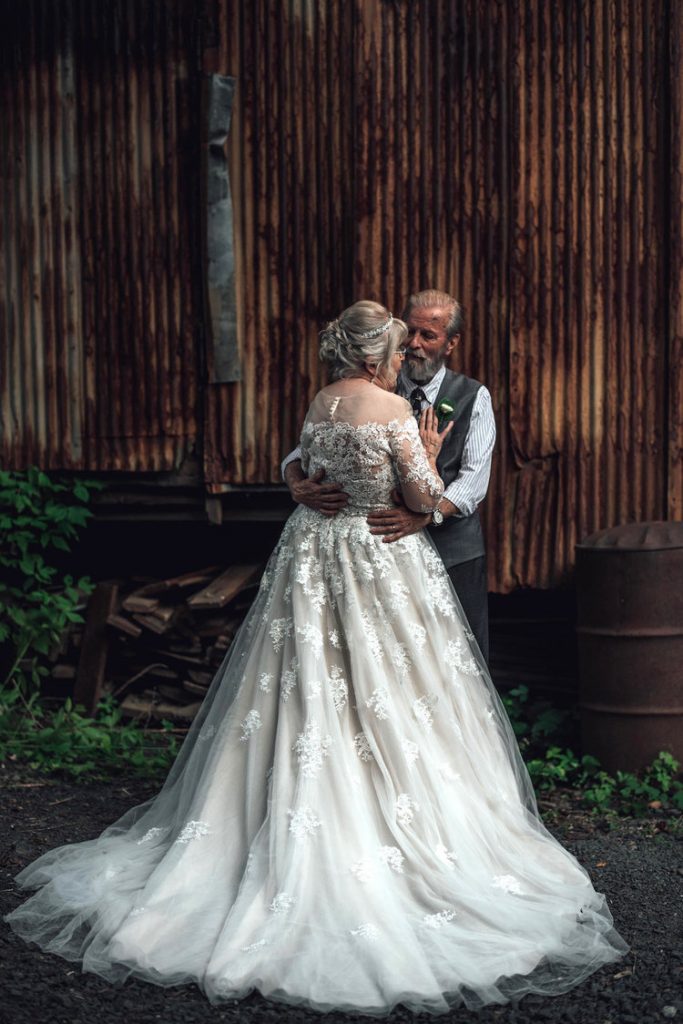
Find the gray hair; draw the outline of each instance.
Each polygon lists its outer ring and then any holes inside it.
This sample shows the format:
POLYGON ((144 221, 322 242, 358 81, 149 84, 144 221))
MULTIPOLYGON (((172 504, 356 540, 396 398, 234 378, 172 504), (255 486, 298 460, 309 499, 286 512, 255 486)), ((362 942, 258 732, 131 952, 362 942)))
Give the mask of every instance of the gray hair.
POLYGON ((407 337, 407 327, 403 321, 392 317, 388 310, 379 303, 369 300, 360 300, 346 309, 320 332, 320 358, 328 362, 334 379, 352 376, 362 369, 366 362, 377 366, 378 371, 388 366, 394 354, 407 337), (368 333, 376 336, 367 337, 368 333))
POLYGON ((430 289, 411 294, 406 302, 402 318, 407 319, 414 308, 424 308, 437 307, 447 311, 449 315, 445 331, 447 339, 461 334, 464 326, 464 312, 462 307, 456 299, 447 293, 441 291, 430 289))

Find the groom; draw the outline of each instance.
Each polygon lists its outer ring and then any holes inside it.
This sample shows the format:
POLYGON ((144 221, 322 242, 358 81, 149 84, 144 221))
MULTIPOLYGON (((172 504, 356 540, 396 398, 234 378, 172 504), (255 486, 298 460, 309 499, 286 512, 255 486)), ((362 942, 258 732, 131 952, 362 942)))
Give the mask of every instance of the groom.
MULTIPOLYGON (((485 548, 477 507, 485 496, 490 475, 491 459, 496 434, 490 394, 481 383, 446 368, 447 360, 458 344, 463 324, 462 308, 453 297, 443 292, 428 289, 409 296, 403 315, 409 331, 405 360, 397 384, 397 392, 409 401, 416 416, 429 405, 436 407, 445 399, 454 407, 454 426, 444 443, 436 464, 446 488, 439 507, 434 513, 417 513, 407 508, 398 495, 396 508, 369 514, 368 519, 372 534, 382 535, 388 544, 426 527, 442 558, 484 658, 488 661, 488 602, 485 548)), ((346 495, 334 484, 321 482, 320 475, 307 479, 303 474, 298 449, 284 460, 282 470, 294 500, 332 516, 347 503, 346 495)))

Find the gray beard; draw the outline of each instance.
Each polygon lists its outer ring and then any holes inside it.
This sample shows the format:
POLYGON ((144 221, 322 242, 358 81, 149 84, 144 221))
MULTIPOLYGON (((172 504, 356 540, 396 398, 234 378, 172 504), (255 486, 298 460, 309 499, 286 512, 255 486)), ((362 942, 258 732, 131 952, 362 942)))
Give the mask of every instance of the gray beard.
POLYGON ((432 360, 426 359, 413 361, 406 357, 405 364, 406 374, 410 380, 417 384, 429 383, 438 372, 445 364, 445 360, 441 359, 437 360, 432 360))

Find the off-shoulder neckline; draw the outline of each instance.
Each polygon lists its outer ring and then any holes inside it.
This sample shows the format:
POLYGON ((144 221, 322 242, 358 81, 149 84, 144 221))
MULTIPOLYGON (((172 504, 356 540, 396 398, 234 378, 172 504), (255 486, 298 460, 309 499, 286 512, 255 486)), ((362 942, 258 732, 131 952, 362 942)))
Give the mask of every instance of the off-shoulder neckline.
MULTIPOLYGON (((329 402, 340 401, 345 399, 361 397, 370 395, 366 389, 354 390, 348 393, 331 393, 326 390, 329 385, 318 391, 316 397, 320 397, 329 402)), ((406 399, 394 392, 383 391, 376 388, 376 393, 373 397, 374 401, 378 399, 383 395, 392 400, 387 404, 404 404, 409 405, 406 399), (397 402, 392 401, 397 399, 397 402)), ((369 387, 375 387, 369 382, 361 381, 369 387)))
POLYGON ((353 424, 343 420, 320 420, 316 422, 307 421, 304 425, 304 429, 313 429, 320 426, 331 427, 348 427, 354 430, 359 430, 369 427, 389 428, 398 429, 408 426, 413 422, 417 428, 416 422, 413 417, 403 420, 393 417, 391 420, 383 422, 376 420, 368 420, 359 424, 353 424))

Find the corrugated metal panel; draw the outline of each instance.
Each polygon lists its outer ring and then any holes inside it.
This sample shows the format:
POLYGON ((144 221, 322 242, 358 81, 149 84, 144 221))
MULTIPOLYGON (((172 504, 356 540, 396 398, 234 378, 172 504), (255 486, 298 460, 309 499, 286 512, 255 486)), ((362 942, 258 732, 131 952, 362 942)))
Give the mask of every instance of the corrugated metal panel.
POLYGON ((671 518, 683 521, 683 10, 680 5, 673 3, 670 31, 671 107, 670 127, 671 149, 669 177, 665 180, 670 181, 670 257, 669 280, 670 308, 670 332, 668 415, 669 439, 668 464, 668 511, 671 518))
POLYGON ((200 273, 195 263, 198 167, 195 117, 198 77, 191 65, 195 24, 194 3, 160 5, 150 0, 116 0, 100 5, 85 0, 35 1, 7 6, 0 48, 2 61, 1 92, 6 131, 0 185, 3 242, 3 390, 0 425, 3 464, 114 470, 166 470, 177 466, 197 436, 197 313, 200 273))
POLYGON ((319 324, 351 298, 375 296, 398 310, 410 290, 434 285, 457 294, 468 311, 467 329, 456 365, 485 382, 493 393, 500 441, 486 511, 491 587, 503 591, 518 585, 551 586, 571 569, 575 540, 611 523, 666 516, 667 210, 662 182, 667 180, 667 0, 588 0, 549 4, 536 0, 450 0, 311 4, 292 0, 287 6, 262 0, 254 6, 222 4, 220 69, 237 76, 241 91, 230 146, 243 209, 237 249, 240 262, 245 385, 213 392, 212 418, 218 426, 209 471, 214 484, 278 480, 278 458, 295 440, 307 402, 318 385, 315 357, 319 324), (336 242, 340 215, 353 221, 336 242))
POLYGON ((3 297, 0 313, 2 340, 2 400, 0 406, 3 464, 22 464, 33 461, 46 465, 79 466, 83 456, 83 337, 76 327, 81 299, 78 266, 80 259, 74 101, 73 24, 55 17, 55 8, 45 8, 41 21, 33 25, 26 9, 18 5, 4 12, 2 54, 3 146, 0 185, 2 189, 0 267, 3 297))
POLYGON ((504 479, 514 531, 498 543, 496 577, 506 586, 529 581, 546 586, 559 581, 572 562, 575 541, 604 526, 665 516, 666 269, 667 265, 665 207, 660 198, 668 170, 663 139, 666 3, 649 0, 598 3, 516 4, 510 32, 514 81, 510 111, 512 175, 510 274, 510 374, 509 407, 510 446, 514 462, 504 479))

